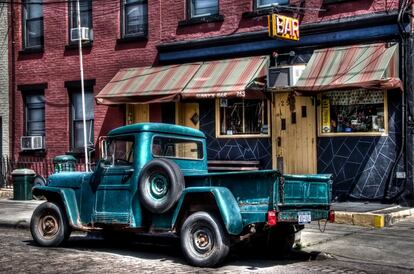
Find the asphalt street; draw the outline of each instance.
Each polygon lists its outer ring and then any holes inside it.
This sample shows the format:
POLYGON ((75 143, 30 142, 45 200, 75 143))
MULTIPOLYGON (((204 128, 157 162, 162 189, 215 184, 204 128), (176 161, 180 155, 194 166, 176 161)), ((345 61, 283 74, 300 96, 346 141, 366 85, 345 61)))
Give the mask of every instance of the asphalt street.
POLYGON ((414 226, 414 218, 409 218, 392 227, 384 229, 374 229, 354 227, 348 227, 341 225, 332 225, 328 227, 326 232, 322 234, 315 224, 309 226, 303 233, 304 242, 301 250, 294 251, 290 257, 283 259, 270 259, 264 254, 257 254, 247 250, 235 250, 222 267, 214 269, 205 269, 189 267, 182 257, 180 248, 177 240, 169 238, 160 239, 147 238, 137 239, 137 242, 119 243, 114 243, 106 241, 97 236, 77 233, 73 235, 68 243, 64 247, 56 248, 43 248, 35 246, 28 230, 0 228, 0 273, 9 273, 136 273, 240 273, 244 272, 263 273, 392 273, 414 273, 414 267, 414 238, 413 234, 414 226))

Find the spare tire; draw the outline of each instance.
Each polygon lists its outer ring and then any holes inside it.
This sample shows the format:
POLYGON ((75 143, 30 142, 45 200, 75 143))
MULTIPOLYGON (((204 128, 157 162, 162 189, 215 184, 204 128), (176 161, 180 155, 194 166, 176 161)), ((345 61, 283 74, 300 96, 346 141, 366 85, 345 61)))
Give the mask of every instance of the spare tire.
POLYGON ((161 158, 157 158, 150 161, 144 166, 141 172, 138 184, 139 198, 143 206, 151 212, 158 214, 163 213, 172 208, 180 197, 184 188, 184 177, 178 165, 174 162, 170 160, 161 158))

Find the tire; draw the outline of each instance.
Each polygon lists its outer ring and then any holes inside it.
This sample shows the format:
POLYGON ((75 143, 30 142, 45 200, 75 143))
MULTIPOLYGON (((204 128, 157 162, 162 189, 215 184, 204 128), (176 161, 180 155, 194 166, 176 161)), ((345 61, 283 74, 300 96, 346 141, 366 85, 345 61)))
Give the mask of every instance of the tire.
POLYGON ((199 267, 214 267, 219 265, 227 256, 229 252, 229 237, 218 218, 214 215, 207 212, 195 212, 186 219, 181 228, 180 233, 181 246, 185 257, 189 264, 199 267))
POLYGON ((184 177, 180 169, 176 163, 167 159, 153 159, 143 167, 138 184, 139 198, 143 206, 151 212, 156 214, 160 214, 166 212, 173 207, 178 200, 180 198, 184 188, 184 177))
POLYGON ((275 257, 284 258, 289 257, 292 251, 292 248, 295 242, 295 232, 293 226, 286 227, 280 227, 272 228, 268 231, 267 240, 267 250, 271 250, 271 254, 275 257))
POLYGON ((30 229, 32 236, 34 240, 38 245, 47 247, 58 246, 64 243, 70 236, 71 230, 66 217, 65 212, 60 206, 54 203, 50 202, 46 202, 39 205, 35 210, 32 216, 30 224, 30 229))

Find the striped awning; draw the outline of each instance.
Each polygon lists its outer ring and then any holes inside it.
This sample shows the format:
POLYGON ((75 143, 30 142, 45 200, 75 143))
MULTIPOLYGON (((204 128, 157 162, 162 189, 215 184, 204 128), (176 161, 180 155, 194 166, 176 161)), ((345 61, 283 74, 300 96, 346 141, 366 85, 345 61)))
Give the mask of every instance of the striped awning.
POLYGON ((264 90, 264 79, 266 75, 268 67, 268 57, 264 56, 256 56, 258 57, 241 58, 204 62, 191 80, 182 92, 181 96, 185 99, 189 98, 193 99, 198 98, 214 98, 237 97, 256 97, 260 92, 264 90))
POLYGON ((398 44, 392 46, 383 43, 379 44, 361 45, 323 49, 315 51, 301 76, 296 84, 293 88, 297 91, 314 93, 329 90, 360 88, 373 89, 393 89, 398 88, 402 89, 402 81, 397 77, 398 66, 397 68, 398 60, 397 52, 398 44))
POLYGON ((106 105, 117 104, 149 103, 154 102, 168 102, 177 100, 181 92, 196 72, 200 67, 202 63, 191 63, 189 64, 174 65, 155 67, 145 67, 121 69, 114 77, 99 93, 96 97, 97 103, 106 105))
POLYGON ((264 82, 264 78, 266 74, 268 58, 264 56, 256 57, 230 59, 214 61, 165 66, 121 69, 115 76, 100 92, 96 97, 97 103, 109 105, 114 104, 133 104, 177 101, 181 99, 187 99, 228 97, 247 97, 252 94, 255 97, 264 90, 264 83, 257 82, 258 79, 264 82))

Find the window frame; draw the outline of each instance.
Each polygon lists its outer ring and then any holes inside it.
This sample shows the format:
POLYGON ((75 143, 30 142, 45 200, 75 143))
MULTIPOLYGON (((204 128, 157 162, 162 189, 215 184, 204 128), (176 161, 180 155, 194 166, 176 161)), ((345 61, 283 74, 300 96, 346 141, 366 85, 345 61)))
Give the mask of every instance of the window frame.
MULTIPOLYGON (((268 133, 266 134, 244 134, 226 135, 222 135, 220 129, 221 124, 220 113, 221 109, 220 104, 220 99, 224 99, 222 98, 216 98, 215 103, 215 122, 216 138, 230 138, 234 139, 239 138, 270 138, 271 136, 271 124, 270 117, 271 119, 270 110, 270 102, 267 98, 261 99, 252 99, 238 98, 241 100, 262 100, 266 102, 267 113, 267 117, 268 133)), ((227 99, 231 99, 233 98, 229 98, 227 99)))
MULTIPOLYGON (((70 150, 73 152, 80 152, 84 150, 84 147, 75 147, 75 123, 78 122, 82 122, 83 124, 83 119, 74 119, 74 106, 73 101, 74 103, 73 97, 75 93, 77 93, 81 94, 81 90, 74 87, 69 89, 69 102, 70 108, 69 114, 70 142, 70 150)), ((95 115, 95 111, 94 109, 93 115, 93 119, 85 119, 87 124, 90 120, 91 122, 91 131, 90 142, 91 140, 94 145, 94 125, 95 115)), ((88 93, 94 94, 92 86, 86 86, 85 89, 85 94, 88 93)), ((89 147, 89 144, 86 146, 89 147)), ((94 102, 93 105, 95 107, 94 102)))
POLYGON ((39 50, 43 49, 44 45, 44 18, 43 7, 44 5, 42 0, 35 1, 38 2, 42 1, 42 3, 36 3, 36 5, 41 5, 42 15, 42 17, 28 19, 27 16, 27 10, 26 5, 32 5, 29 3, 27 3, 31 0, 24 0, 22 6, 22 46, 23 50, 39 50), (41 20, 41 32, 42 32, 40 44, 39 45, 29 46, 27 37, 28 35, 27 27, 27 23, 28 21, 32 22, 37 20, 41 20))
POLYGON ((216 0, 217 2, 217 13, 215 14, 206 14, 198 15, 193 15, 193 1, 198 1, 196 0, 187 0, 187 17, 189 20, 194 19, 203 18, 216 17, 220 15, 220 0, 216 0))
POLYGON ((121 0, 120 3, 120 13, 121 11, 120 17, 121 21, 120 23, 120 27, 121 39, 140 38, 144 38, 148 37, 148 26, 149 22, 148 17, 148 0, 140 0, 143 2, 141 3, 128 3, 130 4, 124 3, 127 1, 125 0, 121 0), (126 31, 126 18, 127 18, 125 14, 127 5, 132 5, 130 6, 137 5, 143 5, 144 3, 146 8, 147 14, 147 16, 145 24, 145 29, 143 33, 141 34, 126 34, 125 29, 126 31))
MULTIPOLYGON (((68 1, 68 40, 70 45, 76 44, 79 42, 77 41, 71 40, 71 29, 73 28, 77 28, 77 23, 73 22, 72 13, 74 12, 72 8, 73 6, 71 5, 75 5, 78 3, 75 1, 68 1)), ((92 0, 84 0, 89 2, 90 7, 88 15, 90 16, 90 26, 82 26, 81 24, 81 27, 88 27, 89 29, 90 34, 91 34, 93 27, 93 7, 92 0)), ((91 39, 87 42, 91 43, 93 41, 93 37, 91 35, 91 39)), ((82 16, 82 11, 81 14, 82 16)), ((83 0, 79 0, 81 1, 83 0)))
MULTIPOLYGON (((46 134, 46 103, 44 90, 40 89, 35 89, 37 90, 33 90, 24 92, 23 96, 24 106, 24 136, 43 136, 43 138, 46 134), (41 135, 37 135, 29 134, 29 118, 28 120, 29 112, 29 107, 27 101, 27 97, 30 96, 39 96, 39 95, 43 96, 43 107, 42 107, 44 115, 43 116, 43 120, 41 121, 35 121, 38 122, 43 122, 43 134, 41 135)), ((31 108, 34 109, 40 109, 38 108, 31 108)))
MULTIPOLYGON (((254 10, 261 10, 270 9, 271 7, 271 5, 261 6, 258 5, 258 1, 260 0, 253 0, 254 10)), ((288 3, 286 4, 290 4, 290 0, 288 0, 288 3)), ((275 1, 276 3, 276 0, 275 1)))
POLYGON ((163 158, 175 160, 183 160, 198 161, 202 161, 205 159, 206 155, 205 156, 204 146, 203 142, 199 139, 188 137, 178 137, 174 135, 154 134, 151 139, 150 147, 151 155, 154 158, 163 158), (202 158, 179 157, 169 156, 164 156, 156 155, 153 153, 153 149, 154 141, 155 138, 176 139, 183 140, 192 141, 195 143, 200 143, 201 147, 202 158))
MULTIPOLYGON (((363 137, 388 136, 389 132, 389 127, 388 122, 389 118, 388 113, 388 92, 387 90, 383 90, 384 94, 384 132, 348 132, 332 133, 334 132, 327 133, 323 133, 322 130, 322 111, 321 104, 319 103, 317 106, 317 132, 318 132, 317 136, 320 137, 363 137)), ((317 99, 320 103, 322 98, 322 94, 318 94, 317 99)))
POLYGON ((136 161, 136 157, 135 148, 137 142, 135 136, 130 134, 125 134, 127 135, 120 135, 108 137, 105 140, 105 158, 100 156, 105 166, 113 168, 124 167, 131 167, 135 166, 136 161), (117 164, 115 163, 115 159, 114 157, 110 163, 107 160, 110 143, 115 140, 115 141, 122 140, 128 142, 132 142, 132 146, 129 154, 133 158, 129 165, 123 165, 117 164))

